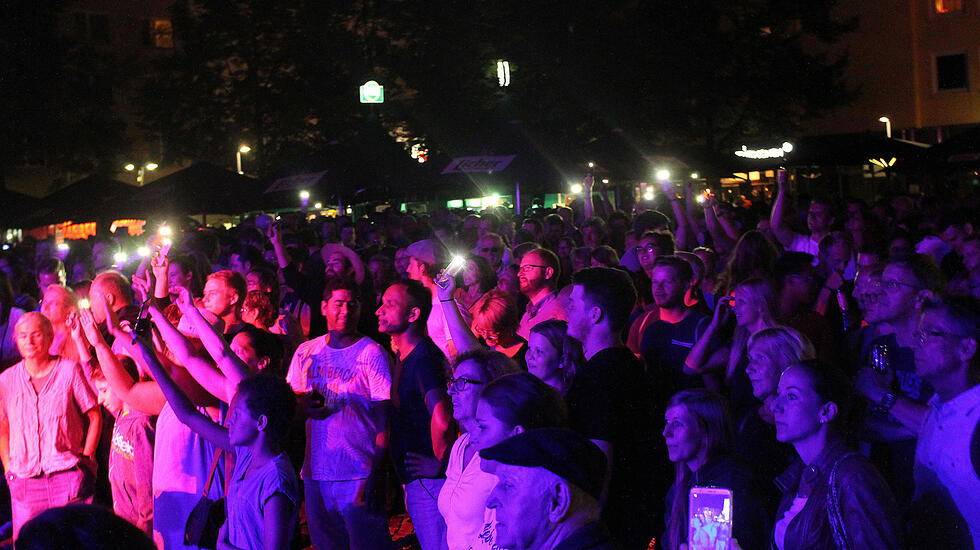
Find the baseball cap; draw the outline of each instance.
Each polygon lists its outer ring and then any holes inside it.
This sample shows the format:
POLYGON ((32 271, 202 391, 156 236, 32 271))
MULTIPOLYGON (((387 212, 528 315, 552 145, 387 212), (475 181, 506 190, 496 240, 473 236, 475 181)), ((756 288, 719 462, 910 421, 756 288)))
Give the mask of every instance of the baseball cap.
POLYGON ((598 500, 602 491, 606 467, 606 457, 599 447, 577 432, 564 428, 542 428, 522 432, 486 449, 480 451, 481 458, 505 464, 526 467, 542 467, 580 488, 598 500))
POLYGON ((430 239, 424 239, 410 244, 406 249, 407 256, 414 257, 419 261, 434 266, 441 266, 445 261, 447 254, 445 248, 440 244, 430 239))

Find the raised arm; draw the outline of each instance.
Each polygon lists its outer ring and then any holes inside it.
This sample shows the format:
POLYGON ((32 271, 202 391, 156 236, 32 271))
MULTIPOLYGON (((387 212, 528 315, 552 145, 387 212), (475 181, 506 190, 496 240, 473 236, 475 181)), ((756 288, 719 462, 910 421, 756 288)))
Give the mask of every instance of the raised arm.
POLYGON ((587 220, 593 216, 594 208, 594 204, 592 195, 594 182, 593 174, 587 174, 583 179, 582 185, 584 197, 583 203, 584 211, 584 220, 587 220))
POLYGON ((713 196, 706 201, 704 209, 706 227, 717 250, 727 252, 733 248, 734 242, 730 239, 719 221, 714 208, 716 200, 713 196))
POLYGON ((786 223, 785 218, 785 203, 788 192, 788 188, 787 175, 785 170, 779 170, 777 178, 777 194, 773 204, 770 222, 771 228, 778 241, 785 247, 790 247, 798 234, 791 230, 786 223))
MULTIPOLYGON (((158 415, 162 409, 166 401, 156 382, 134 380, 123 367, 122 361, 129 358, 122 358, 112 351, 102 336, 89 309, 81 309, 78 314, 80 323, 86 339, 93 345, 100 368, 112 390, 121 400, 134 409, 147 415, 158 415)), ((107 318, 107 324, 112 325, 111 321, 107 318)), ((122 333, 119 337, 126 338, 122 333)))
POLYGON ((704 332, 691 349, 684 363, 683 370, 685 374, 696 375, 723 369, 727 364, 729 353, 728 347, 711 352, 712 341, 720 328, 727 322, 731 314, 731 309, 723 299, 717 305, 712 318, 704 332))
POLYGON ((217 446, 229 452, 234 451, 229 439, 227 429, 217 424, 207 416, 198 411, 193 402, 181 389, 160 362, 152 348, 143 341, 137 338, 134 343, 134 347, 147 368, 155 379, 178 419, 194 431, 217 446))
POLYGON ((212 364, 195 355, 189 340, 173 326, 162 311, 155 305, 151 304, 149 308, 150 314, 164 342, 173 354, 176 363, 185 368, 192 378, 207 392, 225 403, 229 403, 237 386, 229 387, 226 377, 212 364))
POLYGON ((240 381, 250 374, 250 369, 232 350, 224 335, 218 332, 203 316, 200 311, 194 304, 189 292, 184 287, 177 290, 177 306, 188 320, 206 349, 225 378, 229 396, 233 395, 240 381))
POLYGON ((454 298, 455 284, 454 278, 444 273, 439 273, 436 278, 437 295, 454 345, 457 353, 462 353, 483 347, 467 325, 460 312, 454 298))
POLYGON ((693 248, 689 242, 693 233, 687 213, 683 203, 684 198, 678 198, 670 182, 663 183, 663 191, 670 201, 671 205, 677 224, 675 235, 678 250, 690 250, 693 248))

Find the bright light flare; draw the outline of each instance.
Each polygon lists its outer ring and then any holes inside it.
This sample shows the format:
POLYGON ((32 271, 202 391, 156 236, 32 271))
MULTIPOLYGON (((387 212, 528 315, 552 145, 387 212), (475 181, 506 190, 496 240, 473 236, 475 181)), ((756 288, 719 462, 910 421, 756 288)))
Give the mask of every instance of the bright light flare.
POLYGON ((669 170, 663 169, 659 169, 661 170, 657 170, 656 175, 657 180, 661 181, 665 181, 670 179, 670 174, 669 170))
POLYGON ((129 163, 125 165, 124 168, 127 171, 134 171, 136 168, 134 164, 130 163, 129 163))
POLYGON ((310 194, 309 191, 304 190, 299 192, 299 198, 304 201, 306 201, 310 198, 310 194))
POLYGON ((576 183, 571 185, 571 192, 574 194, 578 194, 582 192, 584 187, 580 184, 576 183))
POLYGON ((652 201, 654 198, 654 192, 652 188, 647 188, 645 191, 643 196, 645 201, 652 201))
POLYGON ((125 264, 128 259, 127 253, 122 252, 118 252, 113 255, 113 259, 116 265, 120 265, 125 264))
POLYGON ((163 237, 168 237, 172 235, 172 230, 169 226, 163 225, 158 229, 158 235, 162 236, 163 237))
POLYGON ((248 145, 241 145, 239 149, 239 152, 244 154, 248 153, 252 150, 251 149, 248 145))
POLYGON ((322 209, 322 204, 321 202, 317 202, 314 204, 314 208, 317 209, 322 209))
POLYGON ((158 164, 153 162, 150 162, 144 165, 147 171, 153 171, 157 169, 158 168, 158 164))
POLYGON ((692 172, 690 175, 690 179, 695 180, 699 179, 699 173, 697 172, 692 172))
POLYGON ((78 300, 78 308, 81 309, 90 309, 90 303, 89 299, 85 298, 82 298, 78 300))
POLYGON ((137 254, 141 257, 145 257, 149 256, 150 252, 149 248, 145 247, 146 246, 142 246, 137 249, 137 254))
POLYGON ((446 273, 451 276, 455 276, 465 267, 466 263, 466 258, 461 255, 455 255, 449 264, 446 268, 446 273))
POLYGON ((59 251, 66 252, 68 251, 70 247, 67 243, 61 242, 63 243, 58 243, 57 248, 59 251))
POLYGON ((707 200, 707 199, 706 195, 702 194, 698 194, 695 199, 697 203, 702 204, 707 200))

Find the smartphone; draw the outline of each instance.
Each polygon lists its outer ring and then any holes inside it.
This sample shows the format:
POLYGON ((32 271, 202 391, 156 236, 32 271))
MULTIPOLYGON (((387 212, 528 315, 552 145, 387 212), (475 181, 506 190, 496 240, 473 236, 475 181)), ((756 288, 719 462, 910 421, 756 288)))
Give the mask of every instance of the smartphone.
POLYGON ((150 333, 150 326, 151 322, 149 317, 145 316, 149 298, 143 302, 139 310, 136 322, 132 329, 134 340, 136 336, 143 338, 149 337, 150 333))
POLYGON ((456 255, 452 259, 448 265, 435 277, 435 283, 442 288, 448 288, 448 277, 455 277, 465 268, 466 260, 464 256, 456 255))
POLYGON ((733 496, 731 490, 725 488, 709 487, 692 487, 689 495, 688 550, 716 550, 720 548, 727 548, 732 537, 733 513, 733 496))
POLYGON ((89 299, 85 298, 81 298, 78 302, 78 308, 81 309, 90 309, 90 303, 89 299))
POLYGON ((874 344, 871 349, 871 366, 873 370, 883 375, 889 369, 890 365, 889 348, 887 344, 874 344))

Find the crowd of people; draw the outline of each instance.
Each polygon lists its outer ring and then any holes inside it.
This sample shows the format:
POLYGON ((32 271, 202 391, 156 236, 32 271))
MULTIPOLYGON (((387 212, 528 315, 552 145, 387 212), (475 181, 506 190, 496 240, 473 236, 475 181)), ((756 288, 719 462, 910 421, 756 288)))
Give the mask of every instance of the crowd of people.
POLYGON ((388 519, 405 510, 421 550, 520 549, 980 548, 980 232, 974 232, 977 195, 947 199, 899 194, 870 201, 794 193, 784 171, 775 189, 724 202, 689 185, 664 186, 657 198, 623 212, 586 176, 584 195, 568 207, 413 213, 380 210, 361 217, 256 216, 232 228, 178 228, 142 236, 150 253, 125 263, 114 258, 122 243, 103 236, 62 246, 29 238, 0 253, 0 451, 9 498, 7 535, 19 541, 46 532, 34 522, 96 514, 78 505, 106 505, 163 550, 211 546, 187 529, 204 496, 224 499, 225 518, 216 536, 216 548, 285 549, 309 543, 317 550, 394 548, 388 519), (711 487, 711 506, 693 505, 711 487))

